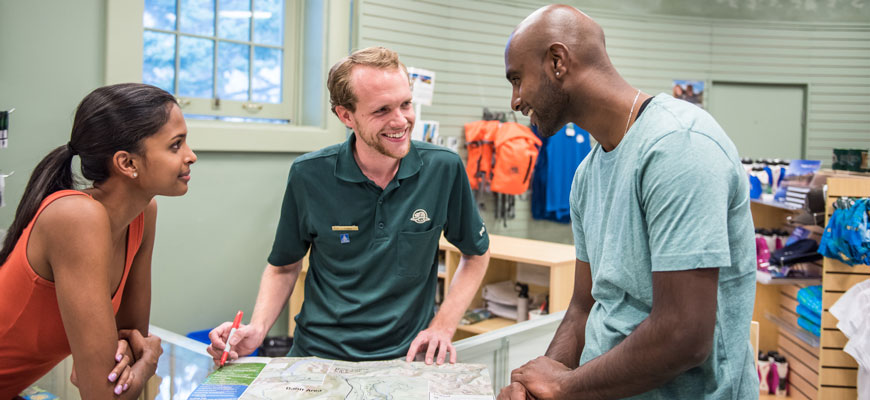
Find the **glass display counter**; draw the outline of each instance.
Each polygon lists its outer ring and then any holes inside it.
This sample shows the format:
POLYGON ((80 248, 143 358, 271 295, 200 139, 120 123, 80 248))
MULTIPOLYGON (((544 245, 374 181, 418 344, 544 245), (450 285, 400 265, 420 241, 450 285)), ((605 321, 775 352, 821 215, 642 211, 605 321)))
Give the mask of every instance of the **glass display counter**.
MULTIPOLYGON (((495 394, 510 381, 510 372, 530 360, 544 354, 564 315, 563 311, 558 313, 515 324, 455 342, 459 362, 466 363, 484 364, 488 367, 495 394)), ((212 359, 205 350, 207 345, 152 325, 150 331, 162 339, 163 354, 159 361, 156 374, 148 383, 140 398, 148 400, 156 399, 165 400, 186 400, 214 369, 212 359)), ((69 378, 72 368, 72 360, 70 356, 34 385, 62 399, 80 399, 77 389, 70 383, 69 378)))

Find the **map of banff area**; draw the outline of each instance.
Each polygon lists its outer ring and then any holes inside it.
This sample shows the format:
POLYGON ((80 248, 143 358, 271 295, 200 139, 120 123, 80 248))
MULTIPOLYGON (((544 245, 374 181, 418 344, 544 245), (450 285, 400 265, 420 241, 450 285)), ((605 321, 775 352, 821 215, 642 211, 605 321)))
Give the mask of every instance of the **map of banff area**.
POLYGON ((493 400, 493 390, 486 366, 478 364, 429 365, 419 362, 408 363, 400 360, 368 362, 348 362, 309 358, 273 358, 265 365, 256 378, 241 395, 240 400, 303 399, 357 400, 370 399, 470 400, 493 400))

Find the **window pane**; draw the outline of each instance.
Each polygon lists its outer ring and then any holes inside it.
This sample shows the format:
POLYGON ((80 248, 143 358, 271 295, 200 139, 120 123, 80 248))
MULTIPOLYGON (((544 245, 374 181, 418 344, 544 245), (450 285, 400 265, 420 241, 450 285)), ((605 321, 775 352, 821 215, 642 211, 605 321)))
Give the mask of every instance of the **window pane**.
POLYGON ((260 47, 254 47, 254 74, 252 78, 253 84, 252 100, 257 101, 273 103, 279 103, 281 99, 282 50, 260 47))
POLYGON ((248 94, 250 46, 225 42, 219 42, 218 47, 218 96, 222 99, 244 101, 248 101, 248 94))
POLYGON ((178 96, 190 97, 213 98, 213 61, 214 41, 212 40, 180 36, 179 39, 179 49, 180 63, 178 96))
POLYGON ((214 36, 214 0, 180 0, 180 21, 178 29, 183 32, 201 35, 214 36))
POLYGON ((175 72, 175 36, 171 34, 154 32, 145 30, 144 34, 143 63, 143 83, 150 84, 161 88, 171 93, 175 92, 174 88, 175 72))
POLYGON ((279 46, 283 46, 283 0, 254 0, 254 43, 274 45, 279 46))
POLYGON ((250 41, 250 25, 251 21, 250 0, 221 0, 220 4, 218 33, 219 37, 243 41, 250 41))
POLYGON ((166 30, 175 30, 176 24, 176 0, 145 0, 145 8, 143 18, 143 23, 145 28, 152 28, 166 30))

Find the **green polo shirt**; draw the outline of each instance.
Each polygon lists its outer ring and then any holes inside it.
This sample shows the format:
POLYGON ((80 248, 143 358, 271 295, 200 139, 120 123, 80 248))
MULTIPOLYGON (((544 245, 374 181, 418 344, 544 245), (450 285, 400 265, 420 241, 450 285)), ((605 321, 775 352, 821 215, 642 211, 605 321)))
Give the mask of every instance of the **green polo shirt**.
POLYGON ((416 335, 427 327, 433 317, 437 274, 437 249, 441 233, 465 255, 482 255, 488 249, 489 239, 472 194, 461 159, 452 151, 426 143, 412 141, 409 152, 401 161, 396 176, 383 190, 364 175, 354 159, 352 149, 356 135, 351 135, 347 141, 297 158, 291 167, 276 236, 268 262, 279 267, 299 261, 310 248, 310 263, 305 284, 305 300, 298 316, 291 356, 311 356, 347 360, 377 360, 403 357, 416 335))

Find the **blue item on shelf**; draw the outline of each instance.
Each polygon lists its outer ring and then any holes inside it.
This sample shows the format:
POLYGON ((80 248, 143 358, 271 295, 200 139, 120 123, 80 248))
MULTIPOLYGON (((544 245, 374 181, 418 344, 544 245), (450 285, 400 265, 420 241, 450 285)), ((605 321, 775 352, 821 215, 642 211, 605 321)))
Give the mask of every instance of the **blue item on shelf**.
POLYGON ((805 318, 810 321, 816 325, 821 326, 821 316, 815 313, 811 310, 805 306, 799 303, 795 310, 800 317, 805 318))
MULTIPOLYGON (((211 341, 208 336, 209 332, 213 329, 207 329, 205 330, 193 331, 186 334, 186 337, 197 341, 203 343, 210 345, 211 341)), ((259 348, 252 353, 247 356, 257 356, 259 352, 259 348)))
POLYGON ((800 327, 818 337, 820 337, 820 327, 814 324, 809 320, 803 317, 799 317, 797 322, 800 327))
POLYGON ((857 264, 870 264, 870 199, 865 198, 852 201, 846 198, 842 198, 834 204, 835 209, 822 236, 819 252, 827 257, 836 259, 850 266, 857 264), (844 204, 840 204, 841 200, 845 200, 844 204))
POLYGON ((805 262, 810 262, 820 260, 823 256, 817 252, 818 245, 814 239, 802 239, 772 252, 769 261, 771 265, 784 266, 805 262))
POLYGON ((805 239, 809 237, 811 233, 810 231, 801 226, 796 226, 785 242, 785 246, 788 246, 800 240, 805 239))
POLYGON ((760 179, 756 176, 751 175, 749 176, 750 188, 750 199, 760 199, 763 191, 762 186, 760 179))
POLYGON ((774 182, 773 171, 769 166, 765 165, 762 170, 766 173, 767 179, 768 184, 766 189, 765 192, 770 193, 772 193, 772 188, 775 184, 774 182))
POLYGON ((817 315, 821 315, 822 309, 822 285, 816 285, 803 288, 798 291, 797 299, 800 305, 807 307, 811 312, 817 315))

